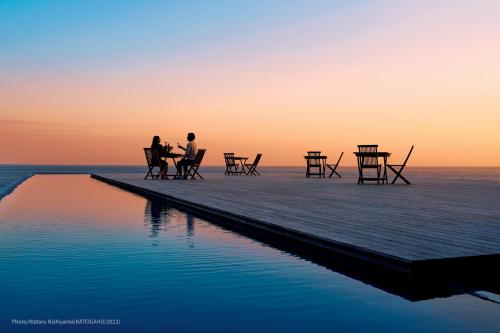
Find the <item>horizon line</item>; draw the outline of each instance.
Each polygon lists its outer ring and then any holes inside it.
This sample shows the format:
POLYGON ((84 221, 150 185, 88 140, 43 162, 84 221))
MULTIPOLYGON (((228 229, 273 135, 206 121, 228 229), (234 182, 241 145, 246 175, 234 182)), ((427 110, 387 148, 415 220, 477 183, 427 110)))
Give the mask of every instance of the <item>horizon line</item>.
MULTIPOLYGON (((0 166, 97 166, 103 166, 126 167, 148 167, 144 164, 76 164, 54 163, 44 163, 40 164, 34 163, 4 163, 0 162, 0 166)), ((409 168, 500 168, 500 165, 487 166, 481 165, 465 165, 461 166, 445 165, 423 165, 419 166, 406 166, 409 168)), ((259 167, 279 167, 283 168, 288 167, 305 167, 305 165, 266 165, 264 164, 259 167)), ((203 167, 225 167, 225 164, 208 164, 203 167)), ((346 164, 348 165, 343 165, 343 167, 357 167, 357 164, 346 164)))

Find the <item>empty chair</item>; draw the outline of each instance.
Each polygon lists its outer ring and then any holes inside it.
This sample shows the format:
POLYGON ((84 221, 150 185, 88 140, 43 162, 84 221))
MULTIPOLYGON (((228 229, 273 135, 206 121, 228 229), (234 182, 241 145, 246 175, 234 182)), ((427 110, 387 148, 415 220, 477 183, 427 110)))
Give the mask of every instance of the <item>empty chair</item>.
POLYGON ((196 175, 197 176, 201 179, 205 179, 199 174, 198 170, 202 162, 206 149, 198 149, 198 150, 195 156, 193 164, 190 165, 186 175, 188 177, 190 177, 190 179, 196 179, 196 175))
POLYGON ((224 157, 226 166, 225 175, 236 175, 241 174, 245 171, 243 170, 239 170, 239 166, 234 158, 234 153, 224 153, 224 157))
POLYGON ((256 169, 260 160, 262 156, 262 154, 258 153, 255 158, 253 163, 249 164, 245 163, 244 165, 247 169, 247 175, 260 175, 260 174, 256 169))
POLYGON ((338 160, 335 164, 326 164, 326 165, 331 171, 329 175, 329 179, 330 178, 335 174, 338 178, 341 178, 341 176, 336 170, 342 158, 344 153, 342 151, 341 153, 338 160))
POLYGON ((145 155, 147 163, 148 169, 148 171, 144 178, 145 179, 146 179, 151 176, 151 179, 158 179, 162 174, 166 173, 167 164, 166 163, 162 164, 159 157, 158 156, 157 151, 150 148, 144 148, 145 155), (154 174, 154 168, 158 167, 158 173, 154 174))
POLYGON ((321 157, 321 151, 308 151, 307 153, 306 160, 307 166, 306 173, 306 177, 315 176, 324 177, 325 175, 325 168, 323 159, 321 157))
POLYGON ((360 176, 358 180, 358 184, 362 183, 366 180, 370 180, 374 181, 376 180, 378 185, 380 182, 380 175, 382 166, 379 162, 377 154, 378 145, 358 145, 358 149, 359 153, 367 153, 368 155, 373 153, 373 156, 358 156, 358 164, 359 172, 360 176), (377 176, 376 178, 372 177, 365 177, 364 172, 363 174, 363 169, 376 169, 377 176))
POLYGON ((387 164, 387 167, 395 173, 396 175, 391 184, 394 184, 398 178, 401 178, 407 185, 411 184, 402 174, 403 169, 405 168, 406 164, 410 157, 414 148, 413 144, 410 150, 405 160, 404 160, 403 164, 387 164))

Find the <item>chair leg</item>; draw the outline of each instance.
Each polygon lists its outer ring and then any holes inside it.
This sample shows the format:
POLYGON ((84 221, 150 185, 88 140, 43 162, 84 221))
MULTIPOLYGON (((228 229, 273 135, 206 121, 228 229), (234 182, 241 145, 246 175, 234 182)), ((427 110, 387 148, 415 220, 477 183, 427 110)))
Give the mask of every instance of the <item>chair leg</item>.
POLYGON ((194 170, 193 166, 189 166, 191 167, 187 170, 186 174, 186 178, 193 179, 195 179, 193 173, 193 168, 194 170))
POLYGON ((400 174, 399 177, 400 178, 408 185, 412 184, 409 182, 411 181, 409 181, 404 177, 400 174))
POLYGON ((153 180, 154 178, 152 171, 153 168, 148 166, 148 171, 144 178, 145 179, 147 179, 150 175, 153 180))
POLYGON ((409 185, 412 183, 406 179, 401 173, 396 173, 396 176, 391 183, 391 184, 395 184, 396 180, 399 178, 404 181, 407 185, 409 185))
POLYGON ((250 166, 248 171, 248 175, 252 175, 256 176, 257 175, 256 166, 252 165, 253 166, 250 166))
POLYGON ((393 166, 388 165, 388 168, 393 171, 396 175, 391 184, 395 184, 396 180, 399 178, 400 178, 408 185, 412 184, 402 175, 402 172, 404 168, 404 166, 399 169, 399 171, 398 171, 392 167, 393 166))
POLYGON ((334 174, 339 178, 341 178, 341 176, 336 170, 337 166, 336 164, 333 168, 329 165, 326 166, 331 170, 331 171, 329 175, 329 179, 330 177, 331 179, 334 174))
POLYGON ((187 176, 188 178, 196 180, 196 176, 203 180, 204 179, 198 171, 198 168, 200 167, 191 166, 187 173, 187 176))

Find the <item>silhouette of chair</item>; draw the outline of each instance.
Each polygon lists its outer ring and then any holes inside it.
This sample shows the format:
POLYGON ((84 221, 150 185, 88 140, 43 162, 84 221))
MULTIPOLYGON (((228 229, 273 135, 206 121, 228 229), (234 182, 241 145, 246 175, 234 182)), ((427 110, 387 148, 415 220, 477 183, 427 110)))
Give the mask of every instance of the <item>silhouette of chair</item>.
POLYGON ((403 164, 387 164, 387 167, 395 173, 396 175, 391 184, 394 184, 398 178, 401 178, 405 183, 409 185, 411 184, 402 174, 403 169, 405 168, 406 164, 410 157, 414 148, 413 144, 410 150, 405 160, 404 160, 403 164), (396 170, 397 167, 399 167, 399 170, 396 170))
POLYGON ((260 175, 260 174, 256 169, 260 160, 262 156, 262 154, 258 153, 255 158, 253 163, 250 164, 246 163, 244 165, 247 169, 247 175, 260 175))
POLYGON ((338 178, 341 178, 341 176, 336 170, 342 158, 344 153, 342 151, 341 154, 338 160, 335 164, 326 164, 326 165, 331 171, 329 175, 329 179, 330 178, 335 174, 338 178))
POLYGON ((162 174, 166 174, 166 173, 168 166, 166 163, 162 165, 161 161, 156 151, 150 148, 144 148, 145 155, 148 167, 148 171, 144 178, 145 179, 146 179, 151 176, 151 179, 158 179, 162 174), (159 169, 158 173, 154 174, 154 168, 155 168, 158 167, 159 169))
POLYGON ((189 179, 196 179, 196 175, 197 176, 201 179, 205 179, 199 174, 198 170, 202 162, 206 149, 198 149, 198 150, 195 156, 194 163, 189 166, 186 176, 191 178, 189 179))
POLYGON ((234 153, 224 153, 224 157, 226 166, 225 175, 236 175, 241 174, 245 171, 243 170, 239 171, 239 166, 236 162, 235 158, 234 157, 234 153))
POLYGON ((307 154, 306 162, 307 164, 306 177, 315 176, 324 177, 325 175, 325 170, 324 161, 320 158, 321 154, 321 151, 308 151, 307 154), (311 172, 315 170, 317 168, 317 172, 311 172))
POLYGON ((382 165, 379 163, 378 156, 376 156, 378 149, 378 145, 358 145, 358 149, 359 153, 374 153, 374 156, 358 156, 358 165, 360 176, 358 180, 358 184, 362 183, 366 180, 376 180, 378 185, 380 182, 380 176, 382 165), (363 173, 363 169, 376 169, 377 174, 377 178, 365 177, 363 173))

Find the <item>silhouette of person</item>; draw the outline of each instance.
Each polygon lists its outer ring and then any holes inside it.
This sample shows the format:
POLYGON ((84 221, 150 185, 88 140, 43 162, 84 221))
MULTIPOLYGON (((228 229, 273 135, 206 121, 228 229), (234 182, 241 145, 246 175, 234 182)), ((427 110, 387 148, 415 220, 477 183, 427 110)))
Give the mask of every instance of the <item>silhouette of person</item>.
POLYGON ((197 146, 195 140, 195 133, 188 133, 187 137, 188 143, 186 147, 182 147, 179 143, 177 147, 185 151, 184 155, 181 160, 177 162, 177 172, 180 176, 183 169, 184 173, 183 178, 187 180, 187 172, 188 166, 193 165, 194 161, 197 151, 197 146))
POLYGON ((154 135, 152 142, 151 147, 153 154, 153 159, 157 160, 153 160, 153 164, 159 166, 161 166, 160 167, 162 171, 161 177, 162 177, 166 176, 168 169, 168 164, 166 160, 161 159, 161 157, 166 157, 168 152, 165 146, 162 145, 160 137, 156 135, 155 137, 154 135))

